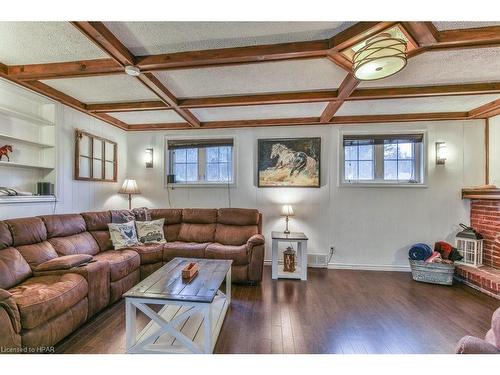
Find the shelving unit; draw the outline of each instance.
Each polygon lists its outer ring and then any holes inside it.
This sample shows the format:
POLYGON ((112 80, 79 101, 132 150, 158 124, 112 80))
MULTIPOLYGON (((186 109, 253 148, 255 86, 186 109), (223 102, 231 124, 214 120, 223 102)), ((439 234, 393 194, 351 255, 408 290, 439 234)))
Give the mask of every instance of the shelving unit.
MULTIPOLYGON (((38 94, 5 80, 0 79, 0 147, 7 144, 12 146, 13 150, 9 155, 10 162, 4 156, 0 162, 0 185, 17 190, 30 192, 36 194, 37 182, 48 182, 56 185, 56 115, 56 103, 38 94)), ((0 196, 0 203, 52 202, 57 199, 53 196, 34 196, 0 196)))

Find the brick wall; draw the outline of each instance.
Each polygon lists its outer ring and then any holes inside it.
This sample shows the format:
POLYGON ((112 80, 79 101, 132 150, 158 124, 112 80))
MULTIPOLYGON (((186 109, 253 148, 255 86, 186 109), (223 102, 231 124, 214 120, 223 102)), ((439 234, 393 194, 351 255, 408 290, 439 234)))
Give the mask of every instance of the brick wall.
POLYGON ((471 203, 471 226, 484 236, 483 264, 500 270, 500 200, 473 200, 471 203))

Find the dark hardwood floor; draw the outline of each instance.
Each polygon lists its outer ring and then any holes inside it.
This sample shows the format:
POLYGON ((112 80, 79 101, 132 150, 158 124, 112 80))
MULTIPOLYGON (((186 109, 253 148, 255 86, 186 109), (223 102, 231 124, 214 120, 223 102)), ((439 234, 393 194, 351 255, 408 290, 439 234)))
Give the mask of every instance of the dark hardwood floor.
MULTIPOLYGON (((217 353, 453 353, 457 341, 464 335, 483 336, 489 328, 493 311, 500 306, 500 302, 461 284, 446 287, 414 282, 410 273, 313 269, 309 269, 307 282, 291 280, 271 281, 270 267, 265 267, 263 282, 257 286, 247 286, 233 285, 231 304, 215 348, 217 353)), ((125 353, 125 335, 124 302, 120 301, 99 314, 55 347, 57 353, 125 353)), ((143 315, 139 327, 147 322, 143 315)))

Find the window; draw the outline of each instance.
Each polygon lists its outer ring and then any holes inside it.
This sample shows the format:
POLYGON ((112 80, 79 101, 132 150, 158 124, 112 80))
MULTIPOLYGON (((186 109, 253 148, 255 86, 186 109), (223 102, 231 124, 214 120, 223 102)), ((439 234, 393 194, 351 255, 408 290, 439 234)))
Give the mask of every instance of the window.
POLYGON ((96 136, 86 132, 77 129, 75 132, 76 136, 75 147, 75 180, 93 181, 116 182, 118 165, 117 158, 117 143, 101 137, 96 136))
POLYGON ((203 139, 201 140, 168 140, 167 144, 169 159, 167 175, 173 175, 174 183, 181 184, 222 184, 233 183, 234 170, 233 167, 233 139, 203 139))
POLYGON ((348 184, 378 183, 391 184, 423 184, 423 134, 390 134, 380 135, 354 134, 343 136, 343 150, 342 154, 343 166, 343 183, 348 184))

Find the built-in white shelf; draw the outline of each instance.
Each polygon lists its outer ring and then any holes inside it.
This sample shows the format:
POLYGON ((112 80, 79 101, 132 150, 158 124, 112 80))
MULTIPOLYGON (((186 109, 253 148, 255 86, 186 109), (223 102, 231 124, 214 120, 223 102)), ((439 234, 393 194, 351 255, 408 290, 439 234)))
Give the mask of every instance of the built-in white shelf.
POLYGON ((56 197, 54 196, 0 196, 0 204, 26 203, 39 203, 52 202, 56 202, 56 197))
POLYGON ((52 122, 46 119, 26 113, 20 112, 6 107, 0 106, 0 113, 23 120, 43 126, 52 126, 56 125, 52 122))
POLYGON ((10 140, 18 142, 25 144, 42 148, 53 148, 56 146, 55 145, 42 142, 19 138, 19 137, 4 134, 0 133, 0 139, 10 140))
POLYGON ((40 169, 51 170, 55 168, 51 166, 46 166, 35 164, 24 163, 12 162, 4 161, 0 161, 0 167, 4 166, 9 167, 28 168, 40 169))

